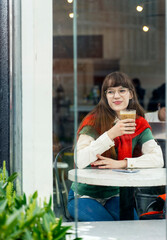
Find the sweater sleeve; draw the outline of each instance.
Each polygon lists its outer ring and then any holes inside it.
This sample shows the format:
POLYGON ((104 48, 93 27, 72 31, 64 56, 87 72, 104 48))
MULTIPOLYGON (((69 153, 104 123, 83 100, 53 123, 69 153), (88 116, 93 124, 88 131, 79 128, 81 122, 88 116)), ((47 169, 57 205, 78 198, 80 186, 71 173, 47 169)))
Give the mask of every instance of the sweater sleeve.
POLYGON ((160 168, 164 166, 164 162, 161 148, 156 142, 154 139, 150 139, 152 140, 147 141, 142 144, 142 153, 143 155, 139 157, 133 158, 127 158, 127 164, 128 168, 160 168))
POLYGON ((78 168, 84 168, 88 166, 88 165, 96 160, 97 160, 96 154, 102 154, 113 146, 114 146, 114 141, 113 141, 108 137, 107 132, 106 132, 96 139, 96 140, 92 137, 85 134, 81 134, 78 139, 74 155, 75 162, 78 168))

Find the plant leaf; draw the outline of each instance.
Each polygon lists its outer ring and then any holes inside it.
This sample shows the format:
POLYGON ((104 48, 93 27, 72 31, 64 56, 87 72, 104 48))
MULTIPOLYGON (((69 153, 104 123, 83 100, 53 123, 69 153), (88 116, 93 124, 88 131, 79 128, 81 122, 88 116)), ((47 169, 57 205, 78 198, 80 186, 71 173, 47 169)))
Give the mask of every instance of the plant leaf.
POLYGON ((5 182, 2 187, 2 189, 6 189, 5 188, 8 184, 8 182, 5 182))
POLYGON ((26 205, 27 201, 25 193, 23 195, 23 204, 26 205))
POLYGON ((63 225, 62 229, 60 229, 56 234, 52 234, 54 235, 54 239, 57 240, 61 239, 62 238, 66 235, 66 232, 72 227, 70 226, 66 226, 64 227, 63 225))
POLYGON ((23 205, 23 201, 22 196, 16 196, 15 201, 15 208, 18 209, 22 207, 23 205))
POLYGON ((3 190, 3 185, 5 184, 0 183, 0 195, 5 196, 6 196, 6 193, 4 189, 3 190))
POLYGON ((8 177, 7 182, 12 182, 17 178, 18 174, 19 173, 15 172, 13 174, 8 177))
POLYGON ((49 218, 47 214, 46 213, 43 217, 43 224, 44 228, 47 233, 50 231, 50 222, 49 218))
POLYGON ((52 196, 50 196, 49 203, 48 202, 48 207, 51 208, 52 204, 52 196))
POLYGON ((6 200, 0 201, 0 213, 4 211, 7 205, 7 198, 6 200))
MULTIPOLYGON (((1 227, 5 224, 7 215, 5 211, 1 213, 0 216, 0 229, 1 231, 1 227)), ((0 239, 1 239, 1 238, 0 237, 0 239)))
POLYGON ((35 220, 43 216, 43 214, 45 214, 44 210, 42 209, 40 209, 40 211, 32 216, 31 218, 25 221, 24 222, 22 226, 22 228, 28 227, 35 222, 36 224, 35 220))
POLYGON ((36 199, 38 196, 38 192, 36 190, 32 196, 32 199, 36 199))
POLYGON ((5 225, 6 231, 5 233, 8 235, 6 235, 7 237, 10 232, 13 232, 14 229, 19 223, 18 219, 20 214, 20 210, 16 210, 13 214, 9 216, 7 220, 5 225))
MULTIPOLYGON (((23 230, 18 230, 16 231, 11 234, 7 236, 8 237, 4 239, 6 240, 10 240, 13 239, 11 240, 16 239, 21 239, 23 238, 19 238, 22 236, 24 232, 23 230)), ((32 240, 32 239, 31 238, 31 240, 32 240)))
POLYGON ((32 236, 30 232, 31 231, 26 230, 25 233, 24 237, 22 238, 25 240, 33 240, 32 236))

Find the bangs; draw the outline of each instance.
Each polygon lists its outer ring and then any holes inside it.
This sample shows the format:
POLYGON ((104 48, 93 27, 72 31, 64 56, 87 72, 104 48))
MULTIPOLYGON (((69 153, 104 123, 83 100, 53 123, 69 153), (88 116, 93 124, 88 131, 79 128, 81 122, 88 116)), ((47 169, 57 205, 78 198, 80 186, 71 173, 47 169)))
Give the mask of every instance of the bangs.
POLYGON ((125 74, 120 73, 118 74, 116 73, 112 73, 110 74, 106 77, 103 87, 104 85, 104 90, 105 92, 108 88, 121 86, 126 88, 131 89, 133 88, 132 85, 131 81, 127 75, 125 74))

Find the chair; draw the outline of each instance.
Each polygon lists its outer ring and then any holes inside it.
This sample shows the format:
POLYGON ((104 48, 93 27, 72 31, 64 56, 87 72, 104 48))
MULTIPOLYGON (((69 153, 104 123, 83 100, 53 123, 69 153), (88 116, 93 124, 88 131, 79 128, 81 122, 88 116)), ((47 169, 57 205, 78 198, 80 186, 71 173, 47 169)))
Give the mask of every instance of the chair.
MULTIPOLYGON (((135 195, 136 206, 137 212, 139 216, 144 213, 148 212, 149 209, 152 209, 154 201, 157 199, 158 195, 164 194, 165 192, 165 187, 163 186, 159 187, 140 187, 136 188, 135 195)), ((166 139, 162 139, 156 138, 158 139, 155 139, 158 145, 161 147, 163 155, 164 161, 164 167, 166 167, 166 139)), ((157 124, 156 126, 153 122, 152 125, 153 128, 154 126, 154 131, 156 130, 157 132, 157 124)), ((164 129, 161 129, 161 132, 159 130, 158 134, 160 134, 162 131, 164 129)), ((151 219, 151 215, 150 218, 148 219, 151 219)))
MULTIPOLYGON (((62 186, 63 184, 62 194, 65 194, 66 200, 67 202, 68 196, 68 192, 67 187, 65 181, 65 170, 67 170, 69 166, 67 163, 61 162, 57 162, 57 167, 59 171, 60 169, 61 174, 60 179, 61 177, 62 186)), ((55 177, 56 192, 57 201, 58 207, 60 204, 60 196, 58 182, 56 178, 55 177)))
POLYGON ((158 196, 157 192, 152 192, 152 188, 150 187, 143 188, 139 187, 141 188, 137 188, 135 193, 136 209, 139 216, 142 214, 147 212, 150 207, 150 204, 154 202, 157 198, 158 196))
POLYGON ((67 221, 71 221, 73 220, 70 216, 68 212, 66 207, 68 198, 68 188, 65 181, 65 171, 67 171, 69 170, 72 163, 68 162, 67 157, 68 156, 72 156, 73 158, 73 153, 72 146, 68 146, 70 147, 66 147, 60 150, 58 154, 56 156, 53 163, 53 167, 55 171, 55 178, 56 194, 57 204, 58 208, 62 208, 64 217, 65 217, 67 221), (66 157, 66 161, 65 163, 65 159, 66 157))
MULTIPOLYGON (((158 196, 165 193, 165 186, 155 186, 153 187, 139 187, 135 189, 135 195, 136 209, 139 216, 142 214, 147 212, 153 210, 154 204, 153 204, 156 200, 158 196)), ((150 216, 149 219, 154 219, 154 217, 152 216, 150 216)))

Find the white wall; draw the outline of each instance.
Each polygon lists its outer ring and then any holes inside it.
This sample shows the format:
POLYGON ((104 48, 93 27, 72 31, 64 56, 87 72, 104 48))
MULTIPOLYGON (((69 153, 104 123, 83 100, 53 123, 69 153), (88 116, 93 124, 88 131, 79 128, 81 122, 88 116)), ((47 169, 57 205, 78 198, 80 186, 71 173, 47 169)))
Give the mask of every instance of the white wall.
POLYGON ((37 190, 38 194, 41 198, 48 197, 52 194, 53 187, 52 174, 52 0, 24 0, 22 3, 22 79, 22 109, 23 131, 23 191, 28 195, 37 190))

